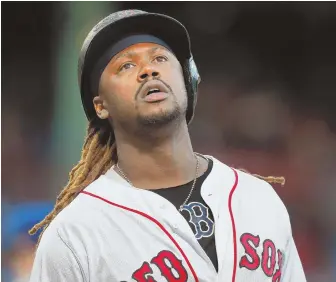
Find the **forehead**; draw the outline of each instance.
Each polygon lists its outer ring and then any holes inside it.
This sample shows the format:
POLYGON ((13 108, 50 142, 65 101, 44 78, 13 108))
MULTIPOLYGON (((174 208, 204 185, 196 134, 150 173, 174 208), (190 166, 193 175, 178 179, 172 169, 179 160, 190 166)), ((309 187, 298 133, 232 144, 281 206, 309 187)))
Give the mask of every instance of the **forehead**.
POLYGON ((145 55, 149 54, 154 53, 157 51, 162 50, 166 52, 170 52, 168 49, 161 45, 154 43, 136 43, 124 49, 118 53, 113 57, 113 61, 115 61, 121 58, 125 57, 129 57, 145 55))

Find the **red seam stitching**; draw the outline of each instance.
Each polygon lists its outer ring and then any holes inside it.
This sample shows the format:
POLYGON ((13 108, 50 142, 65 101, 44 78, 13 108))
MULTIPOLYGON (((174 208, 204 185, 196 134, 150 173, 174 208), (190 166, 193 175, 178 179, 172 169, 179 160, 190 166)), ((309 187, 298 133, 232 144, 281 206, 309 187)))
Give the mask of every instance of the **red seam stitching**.
POLYGON ((163 226, 163 225, 154 218, 140 211, 123 206, 112 202, 104 198, 89 192, 85 191, 81 191, 80 193, 86 194, 93 197, 101 200, 107 203, 120 208, 133 212, 146 218, 150 220, 156 224, 169 238, 174 244, 180 252, 183 257, 188 265, 194 277, 195 281, 195 282, 199 281, 195 272, 189 260, 179 245, 175 240, 163 226))
POLYGON ((233 238, 234 256, 234 263, 232 277, 232 282, 235 282, 237 265, 237 246, 236 233, 236 229, 235 222, 232 209, 232 200, 233 194, 237 186, 238 182, 238 175, 236 171, 236 170, 233 169, 233 171, 235 175, 235 182, 230 192, 228 202, 229 211, 232 225, 233 238))

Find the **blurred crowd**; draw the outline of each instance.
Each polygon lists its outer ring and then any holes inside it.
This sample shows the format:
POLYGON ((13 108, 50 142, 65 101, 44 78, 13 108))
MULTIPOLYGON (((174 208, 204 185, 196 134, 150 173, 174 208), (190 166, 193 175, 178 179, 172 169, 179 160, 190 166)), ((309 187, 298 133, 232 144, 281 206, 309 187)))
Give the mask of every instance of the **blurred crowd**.
MULTIPOLYGON (((133 8, 164 13, 175 17, 185 24, 190 32, 195 60, 202 76, 195 119, 190 128, 192 140, 196 151, 216 157, 228 165, 265 176, 285 176, 286 182, 284 186, 275 184, 274 188, 284 202, 290 215, 294 237, 309 282, 336 282, 336 206, 336 65, 336 5, 331 2, 282 3, 278 2, 260 3, 234 2, 200 3, 193 2, 165 3, 120 2, 112 7, 106 14, 116 9, 133 8)), ((60 33, 64 32, 62 27, 52 15, 58 10, 63 10, 62 21, 68 21, 67 4, 33 2, 17 5, 9 3, 2 5, 3 28, 2 47, 2 132, 1 136, 2 154, 2 282, 28 281, 37 236, 30 237, 26 234, 30 227, 44 217, 52 208, 56 195, 65 183, 68 175, 60 173, 59 169, 50 153, 53 133, 51 127, 55 97, 54 71, 52 46, 60 33), (17 18, 10 18, 15 11, 17 18)))

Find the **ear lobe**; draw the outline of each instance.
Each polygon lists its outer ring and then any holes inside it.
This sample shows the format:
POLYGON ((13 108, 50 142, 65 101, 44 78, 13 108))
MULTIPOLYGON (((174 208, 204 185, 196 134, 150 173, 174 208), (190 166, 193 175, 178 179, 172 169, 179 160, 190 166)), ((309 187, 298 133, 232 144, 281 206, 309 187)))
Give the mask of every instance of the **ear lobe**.
POLYGON ((98 117, 101 119, 107 119, 109 115, 107 110, 106 109, 102 109, 101 111, 97 113, 98 117))
POLYGON ((104 104, 102 98, 98 96, 97 96, 93 98, 93 102, 96 112, 97 116, 101 119, 107 119, 109 115, 109 114, 108 110, 104 107, 104 104))

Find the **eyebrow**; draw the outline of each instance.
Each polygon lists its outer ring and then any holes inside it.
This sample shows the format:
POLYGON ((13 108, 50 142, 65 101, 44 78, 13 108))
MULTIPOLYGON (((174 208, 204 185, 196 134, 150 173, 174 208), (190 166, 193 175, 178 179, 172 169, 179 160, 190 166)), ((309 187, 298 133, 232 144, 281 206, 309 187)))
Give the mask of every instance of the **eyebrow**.
POLYGON ((166 48, 159 46, 155 47, 152 47, 149 51, 149 52, 151 55, 156 52, 156 51, 160 49, 166 51, 168 51, 166 48))
POLYGON ((133 51, 127 51, 127 52, 119 54, 118 53, 115 57, 115 61, 119 59, 124 57, 128 57, 130 58, 135 56, 137 54, 133 51))
MULTIPOLYGON (((127 52, 119 54, 115 56, 115 61, 116 61, 124 57, 128 57, 131 58, 137 55, 137 53, 133 51, 127 51, 127 52)), ((147 52, 151 55, 154 54, 157 50, 162 49, 160 50, 169 51, 166 48, 159 46, 155 47, 153 47, 147 52)))

